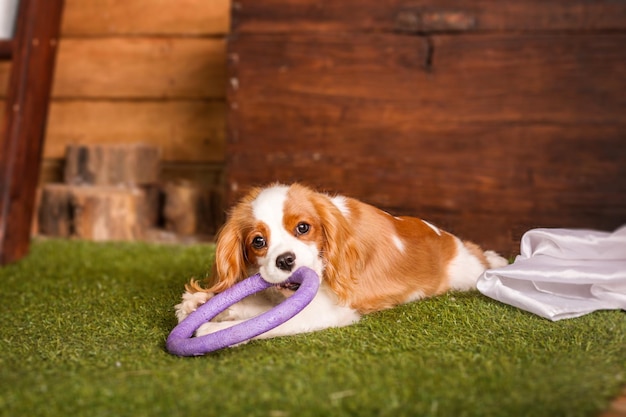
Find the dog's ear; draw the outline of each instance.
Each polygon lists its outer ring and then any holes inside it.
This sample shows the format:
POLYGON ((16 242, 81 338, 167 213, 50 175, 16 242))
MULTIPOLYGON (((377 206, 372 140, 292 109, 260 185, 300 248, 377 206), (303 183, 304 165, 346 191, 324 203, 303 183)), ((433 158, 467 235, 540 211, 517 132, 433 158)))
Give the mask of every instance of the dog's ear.
POLYGON ((217 293, 222 292, 248 276, 248 270, 249 264, 246 257, 245 234, 245 230, 249 229, 252 216, 250 204, 258 194, 259 189, 252 189, 240 202, 233 207, 225 224, 217 234, 215 256, 210 287, 207 291, 217 293))
POLYGON ((206 280, 207 289, 197 281, 193 280, 185 286, 188 292, 205 292, 220 293, 233 285, 237 282, 245 278, 246 267, 245 254, 245 249, 241 234, 241 230, 236 219, 232 216, 218 233, 217 237, 215 255, 211 275, 206 280))
POLYGON ((238 282, 248 277, 248 267, 250 266, 246 255, 245 231, 251 227, 250 222, 253 217, 251 209, 251 204, 260 192, 260 188, 252 188, 232 209, 225 224, 217 235, 215 257, 213 269, 213 284, 209 291, 217 293, 221 292, 229 288, 238 282))
POLYGON ((342 302, 347 303, 355 285, 356 272, 362 263, 357 249, 356 242, 352 235, 349 222, 341 212, 327 197, 322 196, 315 206, 322 221, 323 244, 322 251, 325 265, 324 270, 324 279, 342 302))
POLYGON ((191 292, 201 291, 218 293, 227 289, 243 279, 247 278, 249 265, 247 260, 244 234, 249 225, 252 218, 251 203, 260 192, 260 188, 252 188, 242 200, 233 207, 225 224, 217 234, 215 256, 211 277, 207 280, 209 288, 204 289, 197 282, 193 281, 186 286, 187 290, 191 292))
POLYGON ((213 284, 209 291, 216 293, 221 292, 247 277, 247 266, 245 252, 245 244, 242 234, 242 229, 235 216, 233 216, 218 233, 213 270, 213 284))

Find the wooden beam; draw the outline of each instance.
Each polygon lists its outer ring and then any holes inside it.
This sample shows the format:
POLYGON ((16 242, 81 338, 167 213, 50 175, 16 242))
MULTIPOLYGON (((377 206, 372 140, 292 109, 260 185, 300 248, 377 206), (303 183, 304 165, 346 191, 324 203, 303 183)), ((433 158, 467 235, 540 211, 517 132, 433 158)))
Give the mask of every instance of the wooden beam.
POLYGON ((63 5, 63 0, 22 0, 19 7, 16 34, 14 40, 13 61, 7 98, 7 103, 0 147, 0 264, 16 261, 27 253, 30 240, 31 225, 35 203, 36 189, 39 176, 41 158, 50 92, 51 88, 63 5))
MULTIPOLYGON (((222 99, 225 94, 225 66, 225 39, 183 38, 100 38, 75 39, 61 39, 59 47, 52 97, 56 98, 73 99, 147 99, 200 99, 213 98, 222 99)), ((4 96, 11 69, 9 62, 0 64, 0 97, 4 96)))
POLYGON ((119 144, 137 142, 142 142, 160 147, 163 161, 212 162, 218 163, 224 161, 225 133, 225 105, 224 101, 184 100, 93 101, 85 100, 58 100, 51 103, 49 120, 44 154, 44 158, 63 158, 68 144, 119 144))
POLYGON ((137 35, 170 35, 199 36, 222 35, 227 33, 230 23, 230 0, 123 0, 66 0, 66 4, 63 21, 62 32, 63 37, 137 35))
POLYGON ((245 129, 247 123, 257 120, 287 137, 292 133, 281 128, 282 122, 300 123, 302 129, 324 129, 326 121, 320 117, 334 117, 338 127, 363 111, 371 111, 369 122, 375 126, 383 123, 407 129, 414 124, 463 122, 482 123, 493 121, 565 123, 623 121, 625 101, 621 93, 626 87, 626 80, 623 76, 623 64, 626 60, 626 35, 622 33, 573 35, 493 34, 418 37, 389 34, 312 34, 290 35, 240 35, 231 41, 231 73, 236 82, 231 83, 229 98, 236 103, 234 114, 245 112, 246 117, 236 129, 245 129))
POLYGON ((321 3, 317 0, 237 0, 237 7, 233 8, 233 29, 238 34, 247 32, 252 33, 351 32, 389 32, 394 31, 422 33, 500 31, 537 31, 550 32, 604 30, 624 30, 626 26, 626 9, 624 2, 611 0, 590 1, 586 0, 520 0, 513 2, 486 0, 395 0, 377 1, 347 0, 321 3))
POLYGON ((59 49, 58 66, 53 89, 53 98, 104 98, 125 99, 134 98, 143 99, 148 98, 169 99, 190 98, 199 99, 224 97, 225 83, 225 39, 185 38, 132 38, 62 39, 59 49))

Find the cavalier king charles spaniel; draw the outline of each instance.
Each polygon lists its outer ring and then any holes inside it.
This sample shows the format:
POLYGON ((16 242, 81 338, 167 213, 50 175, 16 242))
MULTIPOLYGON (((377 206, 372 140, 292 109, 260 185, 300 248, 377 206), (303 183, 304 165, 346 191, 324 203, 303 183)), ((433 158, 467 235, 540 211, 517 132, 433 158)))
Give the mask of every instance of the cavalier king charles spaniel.
POLYGON ((264 279, 277 285, 252 296, 232 306, 196 330, 196 336, 212 333, 239 323, 270 309, 292 294, 296 288, 282 283, 299 267, 306 266, 315 271, 322 282, 314 300, 293 318, 256 338, 266 338, 314 331, 330 327, 344 326, 357 322, 363 314, 391 308, 397 305, 441 294, 449 290, 474 290, 478 278, 485 269, 504 266, 508 262, 494 251, 484 251, 474 243, 462 240, 421 219, 412 217, 397 217, 355 199, 321 193, 299 184, 287 185, 276 184, 263 188, 252 189, 232 210, 226 223, 217 237, 213 279, 206 288, 193 280, 187 285, 180 304, 175 307, 179 322, 215 294, 223 291, 258 271, 264 279))

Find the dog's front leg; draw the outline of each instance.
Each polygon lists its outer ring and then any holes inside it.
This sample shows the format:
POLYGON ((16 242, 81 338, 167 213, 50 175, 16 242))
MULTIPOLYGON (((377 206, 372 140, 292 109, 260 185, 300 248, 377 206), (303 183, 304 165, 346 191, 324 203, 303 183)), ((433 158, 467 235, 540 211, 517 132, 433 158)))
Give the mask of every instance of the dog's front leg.
MULTIPOLYGON (((360 315, 354 310, 348 307, 338 305, 336 299, 326 291, 320 290, 312 302, 294 317, 282 324, 254 338, 261 339, 311 332, 331 327, 340 327, 352 324, 356 322, 360 319, 360 315)), ((215 323, 211 322, 203 324, 196 332, 196 336, 200 336, 212 333, 244 322, 246 320, 232 320, 215 323)))
MULTIPOLYGON (((210 321, 215 322, 239 320, 247 319, 258 315, 270 309, 284 298, 279 294, 273 294, 267 291, 264 291, 250 296, 226 309, 210 321)), ((184 292, 181 303, 175 306, 175 311, 179 322, 183 321, 189 314, 215 296, 215 293, 199 292, 194 293, 184 292)))

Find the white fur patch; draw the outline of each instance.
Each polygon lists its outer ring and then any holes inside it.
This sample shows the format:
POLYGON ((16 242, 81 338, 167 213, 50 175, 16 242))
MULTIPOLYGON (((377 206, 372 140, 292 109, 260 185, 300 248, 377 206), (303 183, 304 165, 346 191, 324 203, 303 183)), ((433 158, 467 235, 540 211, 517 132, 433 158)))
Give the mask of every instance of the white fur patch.
POLYGON ((260 192, 256 199, 251 204, 255 218, 263 221, 271 227, 271 224, 278 224, 282 226, 283 208, 287 197, 288 187, 286 186, 277 185, 272 187, 266 188, 260 192))
POLYGON ((484 272, 485 268, 478 258, 471 254, 469 250, 465 246, 460 239, 455 238, 457 253, 450 263, 448 267, 449 284, 451 289, 460 290, 467 290, 474 289, 479 276, 484 272))
POLYGON ((334 197, 330 198, 332 203, 337 207, 342 214, 346 217, 350 214, 350 210, 347 206, 346 199, 344 196, 339 195, 334 197))
POLYGON ((409 295, 405 301, 406 303, 419 300, 426 298, 426 296, 424 292, 422 291, 417 291, 409 295))
POLYGON ((398 236, 394 235, 392 236, 392 240, 397 249, 402 253, 404 253, 405 250, 405 246, 403 242, 398 236))
POLYGON ((441 232, 440 229, 428 222, 424 220, 421 221, 433 230, 440 236, 441 236, 441 232))

